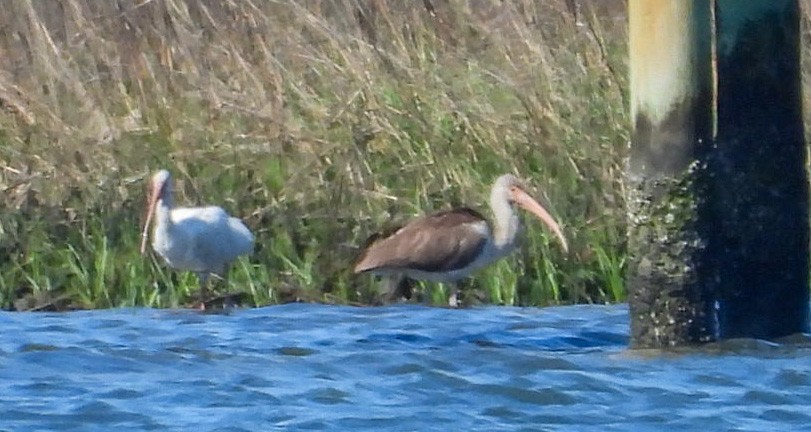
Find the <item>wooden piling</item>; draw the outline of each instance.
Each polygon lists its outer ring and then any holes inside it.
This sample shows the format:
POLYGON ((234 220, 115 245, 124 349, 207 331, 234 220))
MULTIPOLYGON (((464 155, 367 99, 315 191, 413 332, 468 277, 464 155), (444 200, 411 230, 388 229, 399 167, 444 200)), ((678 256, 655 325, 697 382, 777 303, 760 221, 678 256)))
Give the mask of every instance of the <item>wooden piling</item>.
POLYGON ((708 0, 629 0, 631 113, 633 131, 626 182, 626 198, 629 214, 628 244, 629 262, 627 281, 631 319, 631 346, 643 348, 657 348, 709 341, 715 336, 714 302, 702 276, 705 248, 700 216, 703 189, 701 155, 707 151, 712 141, 713 108, 712 51, 712 9, 708 0))

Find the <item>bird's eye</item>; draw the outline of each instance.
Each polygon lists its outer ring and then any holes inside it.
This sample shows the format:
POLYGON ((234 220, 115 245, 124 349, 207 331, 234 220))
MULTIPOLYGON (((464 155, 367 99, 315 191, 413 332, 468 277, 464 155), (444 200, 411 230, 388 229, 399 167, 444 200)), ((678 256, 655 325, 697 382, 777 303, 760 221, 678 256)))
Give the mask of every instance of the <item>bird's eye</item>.
POLYGON ((509 189, 508 200, 511 204, 515 202, 516 193, 518 192, 518 188, 514 186, 510 186, 509 189))

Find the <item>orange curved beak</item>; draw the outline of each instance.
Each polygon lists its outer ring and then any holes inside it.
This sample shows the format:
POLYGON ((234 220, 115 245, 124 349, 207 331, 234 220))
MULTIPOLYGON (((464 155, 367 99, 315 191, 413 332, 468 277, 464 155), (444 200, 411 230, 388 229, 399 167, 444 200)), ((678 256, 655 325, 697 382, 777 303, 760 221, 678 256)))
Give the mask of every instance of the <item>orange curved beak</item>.
POLYGON ((549 213, 546 209, 545 209, 534 199, 524 191, 516 187, 513 191, 512 196, 515 203, 540 219, 555 235, 561 243, 564 252, 568 253, 568 244, 559 225, 549 213))
POLYGON ((160 193, 163 188, 163 184, 157 184, 151 186, 147 203, 147 213, 146 218, 141 235, 141 243, 140 252, 142 255, 146 253, 146 248, 149 236, 149 230, 152 218, 155 212, 155 210, 160 193))

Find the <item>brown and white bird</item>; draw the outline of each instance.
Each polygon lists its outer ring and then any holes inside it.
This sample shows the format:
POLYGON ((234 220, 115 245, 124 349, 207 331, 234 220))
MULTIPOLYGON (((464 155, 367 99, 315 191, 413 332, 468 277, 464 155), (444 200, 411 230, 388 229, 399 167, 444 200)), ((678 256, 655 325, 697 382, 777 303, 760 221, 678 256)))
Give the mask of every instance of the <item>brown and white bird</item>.
MULTIPOLYGON (((393 277, 397 282, 404 277, 415 280, 449 283, 455 283, 481 268, 509 254, 516 248, 518 235, 521 228, 519 217, 514 208, 517 204, 540 219, 560 241, 564 251, 568 251, 568 245, 559 225, 549 213, 525 191, 522 182, 513 175, 507 174, 499 177, 492 186, 490 204, 494 217, 493 226, 479 213, 469 208, 460 208, 437 212, 417 218, 391 234, 369 238, 354 268, 355 273, 370 273, 380 276, 393 277)), ((450 301, 452 307, 457 302, 455 290, 450 301)))
POLYGON ((252 251, 254 239, 252 234, 240 219, 229 216, 221 207, 213 206, 186 208, 173 208, 171 174, 166 170, 160 170, 152 177, 148 202, 147 216, 142 234, 141 253, 145 254, 150 224, 154 214, 155 224, 152 237, 152 247, 170 267, 178 270, 193 271, 198 275, 200 283, 201 308, 205 307, 206 284, 210 275, 224 275, 232 262, 240 256, 252 251))

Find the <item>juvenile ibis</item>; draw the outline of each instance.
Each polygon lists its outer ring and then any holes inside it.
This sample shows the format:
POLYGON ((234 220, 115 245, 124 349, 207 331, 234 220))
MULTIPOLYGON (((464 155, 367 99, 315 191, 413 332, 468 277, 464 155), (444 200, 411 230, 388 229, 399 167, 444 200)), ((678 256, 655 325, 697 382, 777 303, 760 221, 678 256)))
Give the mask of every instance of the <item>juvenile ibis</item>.
POLYGON ((240 256, 251 252, 253 248, 254 236, 246 226, 239 219, 229 216, 222 208, 215 206, 180 208, 173 208, 171 174, 166 170, 161 170, 154 174, 151 180, 146 221, 142 233, 141 253, 145 254, 150 224, 154 215, 155 225, 152 235, 152 247, 170 267, 178 270, 195 272, 198 276, 200 283, 201 308, 205 308, 206 283, 212 273, 224 277, 231 263, 240 256))
MULTIPOLYGON (((519 217, 514 208, 517 204, 541 220, 559 240, 564 251, 568 251, 567 242, 558 223, 542 206, 527 193, 521 181, 513 175, 507 174, 499 177, 492 187, 489 201, 494 217, 493 226, 479 212, 466 207, 432 213, 413 220, 389 235, 382 235, 369 239, 354 267, 354 273, 369 273, 380 276, 389 277, 398 282, 404 277, 414 280, 448 283, 455 283, 481 268, 509 254, 516 248, 518 235, 521 228, 519 217)), ((456 289, 449 302, 451 306, 456 306, 456 289)))

